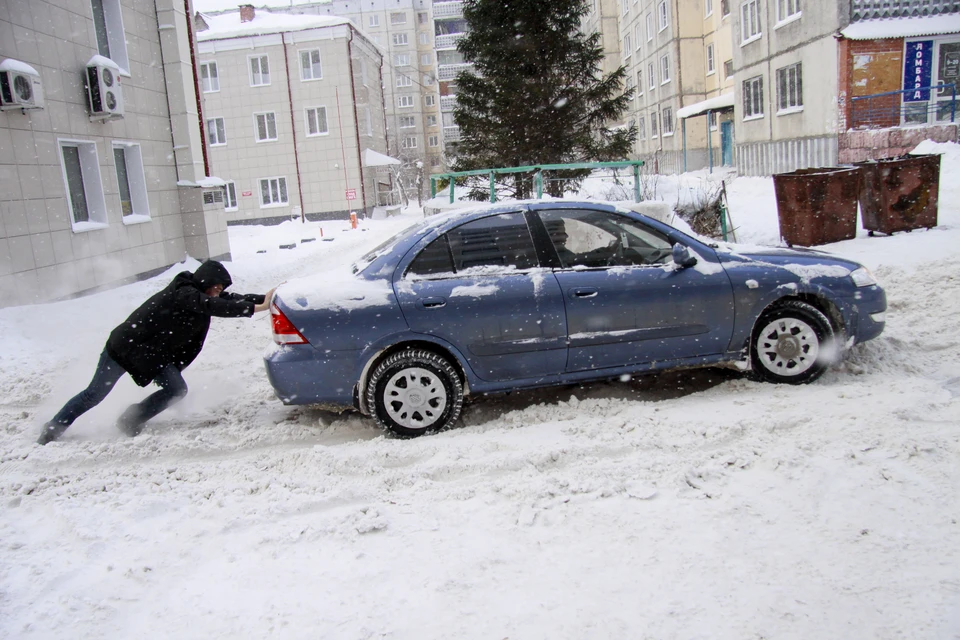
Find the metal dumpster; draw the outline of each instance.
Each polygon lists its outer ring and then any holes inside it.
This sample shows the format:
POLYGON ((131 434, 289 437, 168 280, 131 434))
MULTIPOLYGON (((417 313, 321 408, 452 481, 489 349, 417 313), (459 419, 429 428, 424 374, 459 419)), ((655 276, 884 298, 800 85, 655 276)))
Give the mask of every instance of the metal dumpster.
POLYGON ((781 239, 789 246, 797 245, 806 246, 825 244, 853 238, 856 234, 857 210, 860 176, 860 169, 828 167, 802 169, 773 176, 777 203, 781 239))
POLYGON ((863 228, 873 235, 875 231, 888 234, 898 231, 908 231, 919 228, 930 228, 938 225, 938 204, 940 155, 909 155, 896 158, 856 163, 861 172, 861 184, 859 200, 863 228))

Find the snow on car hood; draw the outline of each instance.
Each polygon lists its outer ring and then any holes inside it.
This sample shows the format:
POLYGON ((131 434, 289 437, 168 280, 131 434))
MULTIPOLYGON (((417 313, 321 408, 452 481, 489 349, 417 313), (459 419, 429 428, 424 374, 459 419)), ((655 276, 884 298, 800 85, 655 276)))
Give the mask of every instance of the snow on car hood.
MULTIPOLYGON (((717 251, 726 253, 731 257, 750 262, 773 264, 794 274, 804 281, 819 277, 842 277, 847 276, 860 265, 852 261, 821 251, 804 248, 790 248, 724 243, 720 243, 717 251)), ((728 269, 736 265, 725 264, 728 269)))
POLYGON ((349 310, 389 304, 393 291, 388 279, 369 279, 352 273, 349 267, 344 268, 292 280, 280 286, 276 293, 290 308, 302 310, 326 309, 333 310, 349 310))

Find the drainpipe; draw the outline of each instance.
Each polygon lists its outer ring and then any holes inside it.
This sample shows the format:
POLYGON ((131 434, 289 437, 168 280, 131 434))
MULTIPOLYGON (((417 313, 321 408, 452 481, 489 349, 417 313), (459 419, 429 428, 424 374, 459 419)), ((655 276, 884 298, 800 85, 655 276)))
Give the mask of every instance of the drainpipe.
POLYGON ((363 172, 361 143, 359 129, 360 116, 358 109, 353 65, 352 54, 353 31, 355 30, 351 24, 348 29, 349 35, 347 46, 349 71, 351 87, 351 93, 353 101, 353 108, 355 119, 355 130, 357 146, 358 170, 360 179, 361 199, 363 206, 364 215, 366 215, 367 207, 367 201, 365 191, 365 182, 363 172))
POLYGON ((186 18, 187 35, 189 40, 190 46, 191 67, 193 72, 198 116, 199 122, 202 155, 204 164, 204 172, 205 176, 211 176, 211 171, 207 151, 205 124, 203 117, 201 91, 195 53, 195 43, 193 31, 193 17, 190 6, 190 0, 184 0, 184 7, 186 18))
POLYGON ((289 107, 291 118, 292 135, 297 179, 298 192, 301 210, 301 223, 305 222, 305 203, 303 197, 301 175, 299 160, 299 155, 296 131, 296 122, 293 105, 289 63, 286 39, 286 33, 281 33, 285 64, 285 72, 287 83, 289 107))

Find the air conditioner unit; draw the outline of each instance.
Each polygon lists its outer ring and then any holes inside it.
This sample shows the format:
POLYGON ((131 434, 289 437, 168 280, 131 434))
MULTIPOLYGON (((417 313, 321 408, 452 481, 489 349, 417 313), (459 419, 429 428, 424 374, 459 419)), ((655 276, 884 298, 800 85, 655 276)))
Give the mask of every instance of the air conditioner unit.
POLYGON ((85 81, 87 89, 91 120, 102 120, 122 118, 124 114, 124 104, 119 74, 120 70, 118 65, 108 58, 96 54, 87 64, 85 81))
POLYGON ((40 75, 32 66, 14 59, 5 59, 0 65, 0 110, 24 109, 39 109, 44 107, 42 84, 40 75))

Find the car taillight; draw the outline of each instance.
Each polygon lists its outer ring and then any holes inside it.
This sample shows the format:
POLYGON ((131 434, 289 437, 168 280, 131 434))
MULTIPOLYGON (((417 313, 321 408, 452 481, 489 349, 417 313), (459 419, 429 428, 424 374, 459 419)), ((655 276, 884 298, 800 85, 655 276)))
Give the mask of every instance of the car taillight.
POLYGON ((307 344, 308 342, 277 306, 274 302, 270 307, 272 324, 272 329, 274 341, 278 344, 284 345, 297 344, 307 344))

